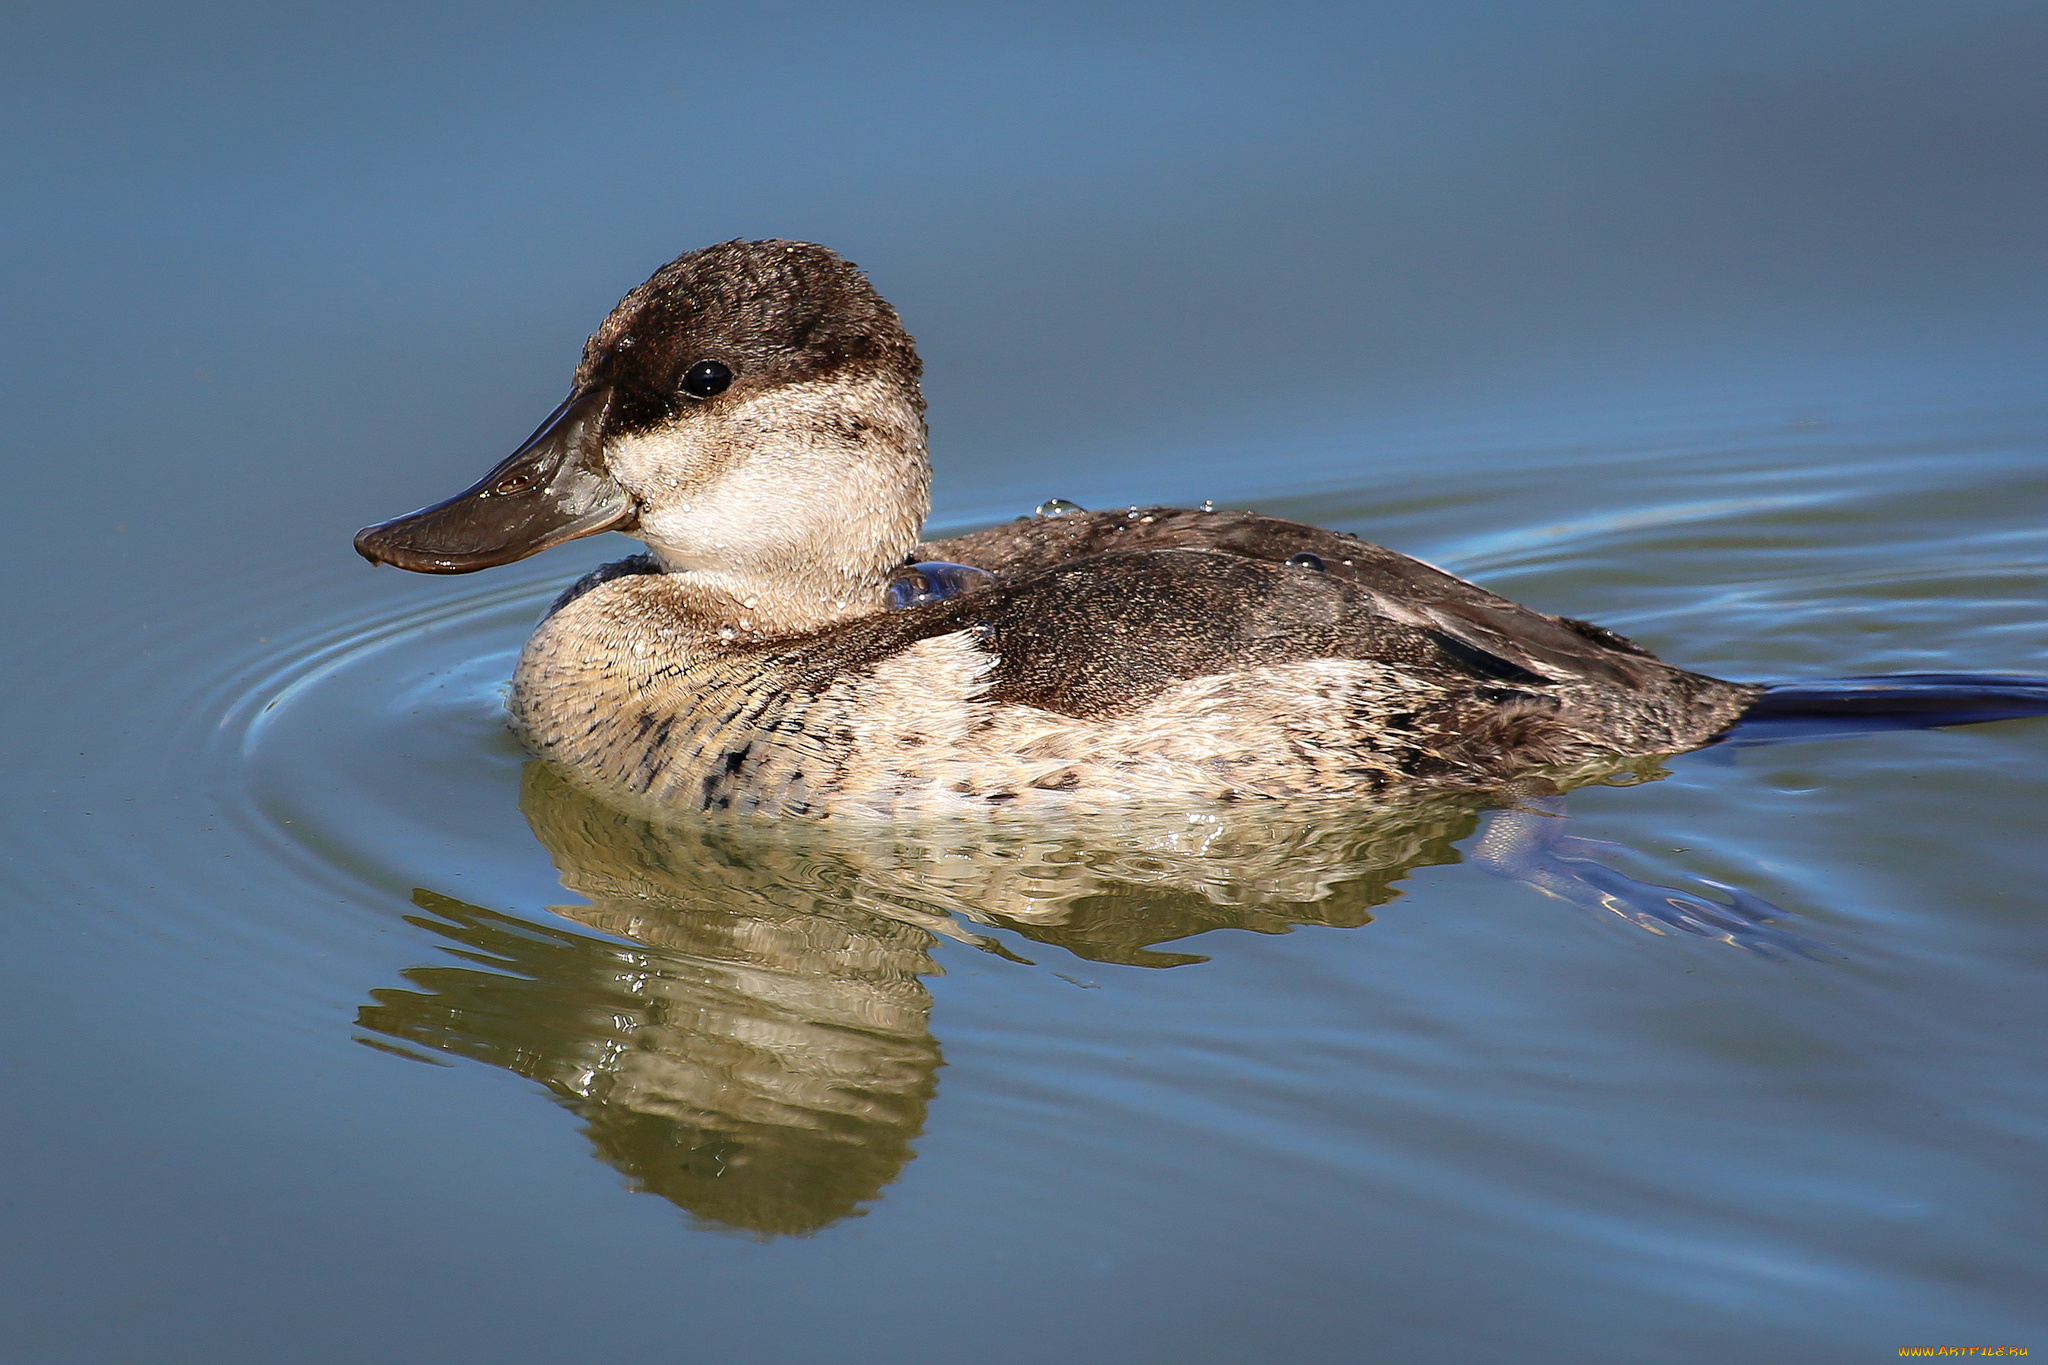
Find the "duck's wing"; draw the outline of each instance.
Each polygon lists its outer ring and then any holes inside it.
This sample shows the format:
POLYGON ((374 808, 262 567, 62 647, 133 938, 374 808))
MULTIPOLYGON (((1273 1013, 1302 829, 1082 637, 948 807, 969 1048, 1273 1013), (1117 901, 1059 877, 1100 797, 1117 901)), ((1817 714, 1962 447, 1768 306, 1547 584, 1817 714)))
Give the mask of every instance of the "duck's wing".
MULTIPOLYGON (((1079 561, 1143 551, 1197 550, 1326 580, 1324 591, 1338 590, 1358 619, 1399 624, 1436 639, 1437 649, 1477 651, 1469 663, 1480 669, 1501 664, 1536 678, 1573 678, 1631 687, 1664 670, 1641 666, 1655 658, 1623 637, 1599 626, 1526 608, 1420 561, 1362 540, 1297 522, 1250 513, 1154 508, 1122 513, 1083 513, 1018 521, 916 548, 913 558, 969 564, 1013 584, 1079 561)), ((1228 602, 1213 594, 1205 605, 1221 614, 1235 615, 1253 609, 1255 601, 1228 602)))
MULTIPOLYGON (((981 699, 1028 705, 1075 717, 1098 718, 1129 713, 1182 681, 1318 660, 1357 660, 1389 665, 1430 691, 1507 708, 1543 697, 1597 710, 1591 729, 1622 734, 1657 715, 1652 731, 1681 735, 1669 749, 1702 742, 1731 722, 1756 690, 1685 672, 1620 642, 1612 644, 1485 592, 1417 561, 1310 527, 1262 518, 1245 532, 1257 554, 1229 544, 1174 544, 1174 537, 1102 533, 1115 548, 1038 566, 1025 547, 1008 550, 993 532, 927 545, 918 552, 990 569, 996 581, 959 597, 845 623, 799 643, 786 657, 812 676, 790 681, 799 687, 876 664, 922 639, 967 630, 982 653, 992 656, 981 699), (1289 564, 1306 553, 1324 566, 1289 564)), ((1094 549, 1100 538, 1063 536, 1069 548, 1094 549)))

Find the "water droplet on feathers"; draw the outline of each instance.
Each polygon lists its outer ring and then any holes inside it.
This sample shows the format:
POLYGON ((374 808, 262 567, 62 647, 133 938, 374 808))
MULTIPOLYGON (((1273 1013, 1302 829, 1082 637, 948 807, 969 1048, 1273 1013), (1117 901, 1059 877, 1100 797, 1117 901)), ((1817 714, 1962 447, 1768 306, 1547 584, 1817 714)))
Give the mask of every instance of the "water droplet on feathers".
POLYGON ((977 567, 938 561, 928 561, 901 566, 895 570, 887 587, 886 604, 892 611, 948 600, 995 582, 994 575, 977 567))

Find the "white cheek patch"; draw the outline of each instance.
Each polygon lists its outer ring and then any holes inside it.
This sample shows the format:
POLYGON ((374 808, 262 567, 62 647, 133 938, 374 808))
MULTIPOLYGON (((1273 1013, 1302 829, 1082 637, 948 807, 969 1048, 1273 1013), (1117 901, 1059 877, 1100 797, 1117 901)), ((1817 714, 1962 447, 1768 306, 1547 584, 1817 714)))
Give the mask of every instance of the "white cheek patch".
POLYGON ((737 440, 731 423, 709 413, 690 414, 656 431, 614 438, 606 447, 606 463, 613 479, 639 502, 639 535, 674 569, 712 567, 735 539, 750 538, 756 529, 747 523, 749 471, 750 446, 737 440))
POLYGON ((903 523, 921 524, 929 480, 918 413, 895 385, 869 378, 782 385, 733 403, 688 412, 660 430, 615 438, 606 444, 606 461, 611 477, 639 503, 639 534, 672 569, 738 572, 817 558, 822 535, 858 552, 870 542, 900 536, 903 523))

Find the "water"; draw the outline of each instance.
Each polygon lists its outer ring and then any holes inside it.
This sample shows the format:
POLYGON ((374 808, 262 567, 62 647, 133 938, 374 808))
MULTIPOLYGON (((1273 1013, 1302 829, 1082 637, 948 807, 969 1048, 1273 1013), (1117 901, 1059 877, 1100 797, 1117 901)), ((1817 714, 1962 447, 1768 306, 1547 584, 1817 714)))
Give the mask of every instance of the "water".
POLYGON ((1260 27, 1219 9, 1166 31, 1136 15, 775 9, 407 22, 385 15, 38 21, 7 94, 48 134, 13 147, 10 294, 34 326, 8 340, 13 493, 5 999, 13 1111, 0 1302, 20 1361, 1095 1360, 1856 1361, 1916 1346, 2043 1342, 2043 721, 1707 750, 1569 798, 1569 827, 1641 882, 1758 895, 1825 951, 1779 960, 1551 900, 1470 860, 1483 815, 1457 802, 1293 823, 1175 817, 1103 827, 771 832, 657 826, 601 808, 528 763, 499 719, 512 654, 553 592, 630 544, 611 536, 467 579, 431 580, 363 568, 349 533, 480 476, 548 409, 602 310, 668 253, 738 233, 807 235, 845 246, 903 309, 930 363, 941 533, 1074 502, 1249 506, 1389 543, 1538 607, 1601 621, 1681 664, 1737 679, 2048 668, 2048 417, 2037 337, 2041 23, 2025 8, 1960 7, 1948 21, 1815 6, 1553 14, 1452 6, 1430 21, 1309 10, 1260 27), (746 102, 772 61, 785 98, 746 102))

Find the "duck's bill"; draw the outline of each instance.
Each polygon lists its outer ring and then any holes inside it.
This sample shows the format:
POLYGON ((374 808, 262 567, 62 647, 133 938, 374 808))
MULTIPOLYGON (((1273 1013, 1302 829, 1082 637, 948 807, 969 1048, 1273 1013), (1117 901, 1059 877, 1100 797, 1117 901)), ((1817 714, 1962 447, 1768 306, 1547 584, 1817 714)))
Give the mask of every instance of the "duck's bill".
POLYGON ((475 485, 440 503, 363 529, 355 536, 355 548, 367 559, 422 573, 459 574, 507 564, 578 537, 631 527, 636 516, 632 498, 601 470, 599 435, 610 390, 595 387, 572 394, 522 446, 475 485))

